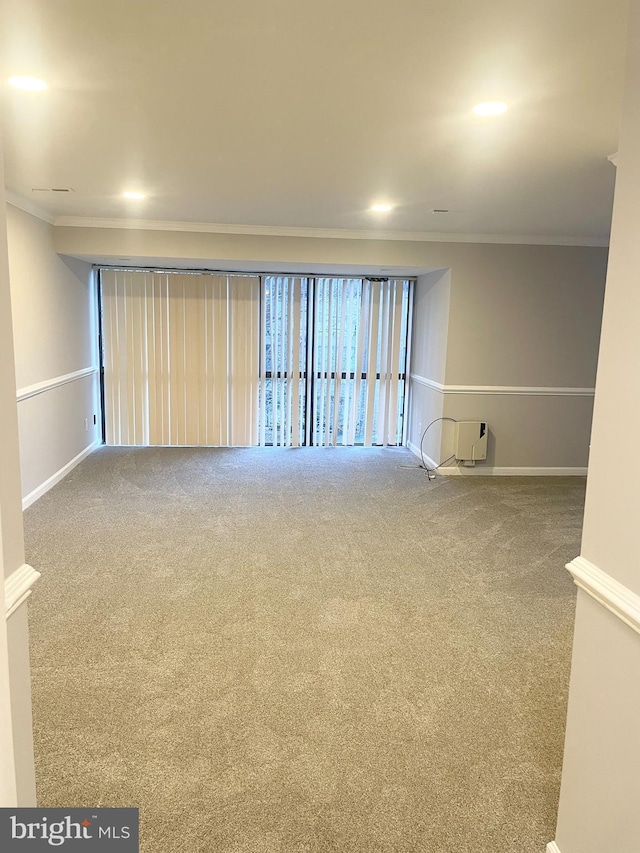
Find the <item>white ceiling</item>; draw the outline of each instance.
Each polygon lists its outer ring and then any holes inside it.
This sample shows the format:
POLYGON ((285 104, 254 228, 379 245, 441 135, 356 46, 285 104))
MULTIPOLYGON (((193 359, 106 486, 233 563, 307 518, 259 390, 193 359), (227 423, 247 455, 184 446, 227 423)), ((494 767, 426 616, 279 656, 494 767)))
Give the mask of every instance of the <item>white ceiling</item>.
POLYGON ((3 82, 6 187, 55 216, 118 218, 266 226, 487 235, 586 242, 607 241, 616 169, 606 159, 616 149, 623 74, 627 0, 394 0, 101 0, 2 0, 4 20, 0 22, 0 75, 3 82), (44 93, 18 92, 4 84, 11 74, 35 74, 50 83, 44 93), (496 119, 480 118, 470 112, 474 104, 487 99, 507 101, 510 111, 496 119), (367 207, 380 199, 397 205, 391 215, 373 215, 367 207), (130 203, 119 195, 126 188, 142 189, 150 195, 144 202, 130 203), (32 192, 32 187, 73 187, 69 195, 32 192), (432 214, 432 208, 451 208, 450 214, 432 214))

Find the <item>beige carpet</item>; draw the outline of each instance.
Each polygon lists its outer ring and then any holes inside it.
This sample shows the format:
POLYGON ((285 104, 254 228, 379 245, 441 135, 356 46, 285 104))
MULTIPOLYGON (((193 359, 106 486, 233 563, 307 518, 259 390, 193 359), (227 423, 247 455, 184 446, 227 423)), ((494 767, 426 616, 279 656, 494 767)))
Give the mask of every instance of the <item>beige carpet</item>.
POLYGON ((30 606, 38 790, 41 806, 139 805, 143 853, 326 853, 540 853, 555 834, 575 591, 564 564, 579 552, 584 480, 565 478, 441 478, 430 484, 422 472, 402 468, 417 461, 405 450, 301 449, 297 450, 101 449, 25 513, 28 560, 42 572, 30 606))

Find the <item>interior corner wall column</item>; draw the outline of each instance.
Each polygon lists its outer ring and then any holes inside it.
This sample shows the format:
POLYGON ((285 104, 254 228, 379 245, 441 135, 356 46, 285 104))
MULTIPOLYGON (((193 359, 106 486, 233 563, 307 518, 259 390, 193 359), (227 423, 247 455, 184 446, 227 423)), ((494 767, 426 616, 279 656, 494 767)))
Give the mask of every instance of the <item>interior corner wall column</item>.
POLYGON ((597 378, 581 556, 568 565, 579 588, 578 593, 563 770, 556 837, 548 850, 563 853, 636 853, 640 844, 640 732, 638 712, 640 705, 640 566, 637 528, 640 493, 634 451, 616 461, 613 451, 626 447, 640 418, 640 396, 637 392, 637 365, 640 360, 640 290, 638 286, 640 247, 637 237, 640 207, 640 0, 632 0, 626 75, 611 242, 597 378))
POLYGON ((2 582, 0 601, 4 615, 0 632, 0 807, 35 806, 35 779, 32 736, 30 678, 28 658, 28 636, 24 598, 20 596, 18 608, 10 616, 8 596, 12 579, 19 575, 24 565, 24 557, 14 351, 9 276, 2 148, 0 139, 0 472, 0 562, 2 582))
POLYGON ((420 443, 424 432, 430 423, 435 422, 425 435, 422 449, 426 458, 435 466, 443 459, 443 426, 440 420, 444 413, 444 397, 440 389, 444 387, 450 314, 451 270, 438 270, 418 277, 414 287, 413 304, 413 318, 410 362, 411 378, 409 384, 409 422, 407 432, 407 444, 416 455, 420 455, 420 443))

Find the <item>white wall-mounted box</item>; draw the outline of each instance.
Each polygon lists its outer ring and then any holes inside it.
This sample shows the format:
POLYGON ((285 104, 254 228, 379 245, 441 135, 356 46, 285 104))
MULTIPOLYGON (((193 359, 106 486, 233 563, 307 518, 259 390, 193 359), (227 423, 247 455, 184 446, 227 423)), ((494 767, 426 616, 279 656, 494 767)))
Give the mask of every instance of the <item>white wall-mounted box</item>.
POLYGON ((459 421, 454 424, 454 447, 455 459, 463 461, 472 461, 485 460, 487 452, 487 438, 488 432, 486 422, 478 421, 459 421))

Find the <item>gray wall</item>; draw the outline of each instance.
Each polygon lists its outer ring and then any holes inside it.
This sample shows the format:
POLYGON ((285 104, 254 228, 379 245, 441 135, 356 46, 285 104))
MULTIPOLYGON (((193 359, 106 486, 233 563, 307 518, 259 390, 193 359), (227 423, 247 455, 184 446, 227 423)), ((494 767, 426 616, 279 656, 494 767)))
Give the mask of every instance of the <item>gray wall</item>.
POLYGON ((607 261, 607 249, 589 247, 482 245, 457 247, 452 275, 451 312, 446 374, 447 384, 529 386, 594 387, 607 261))
MULTIPOLYGON (((464 473, 481 473, 498 468, 502 474, 523 469, 583 473, 587 465, 593 397, 586 389, 594 388, 607 258, 606 249, 596 248, 475 245, 458 245, 450 247, 451 277, 439 273, 440 285, 432 284, 435 274, 421 278, 417 283, 412 372, 446 385, 438 402, 438 393, 412 382, 413 409, 410 417, 409 442, 418 446, 419 419, 443 416, 461 420, 486 420, 490 427, 487 461, 464 473), (435 297, 447 281, 447 303, 435 297), (539 390, 556 389, 554 393, 539 390)), ((425 447, 429 456, 439 462, 452 454, 451 429, 445 422, 441 445, 430 435, 425 447)))
MULTIPOLYGON (((593 397, 517 395, 513 394, 485 395, 468 395, 446 394, 444 414, 457 420, 481 420, 487 422, 489 430, 487 460, 472 469, 460 469, 464 474, 502 473, 577 474, 584 475, 587 468, 593 403, 593 397)), ((446 435, 441 450, 443 460, 454 450, 446 435)))
MULTIPOLYGON (((244 268, 310 270, 317 266, 359 270, 366 266, 391 267, 420 275, 416 290, 411 372, 448 386, 466 386, 463 391, 447 388, 442 393, 413 381, 407 440, 414 450, 420 442, 420 430, 438 415, 486 420, 491 428, 488 462, 463 473, 516 473, 521 472, 584 473, 587 463, 593 392, 577 398, 574 389, 594 387, 607 254, 606 248, 588 247, 480 244, 273 236, 69 226, 55 227, 55 245, 60 252, 114 262, 127 256, 142 264, 205 265, 244 268), (553 397, 527 392, 530 387, 565 389, 553 397), (478 394, 478 386, 508 386, 502 393, 478 394)), ((447 442, 450 429, 444 426, 442 444, 435 428, 425 443, 428 454, 439 461, 451 450, 447 442)))
MULTIPOLYGON (((97 337, 95 294, 92 267, 84 261, 62 258, 56 254, 53 244, 53 226, 9 204, 7 210, 7 229, 17 388, 19 392, 23 389, 97 365, 97 337)), ((33 494, 98 438, 99 425, 93 425, 93 416, 98 413, 97 374, 45 390, 18 403, 23 498, 33 494), (85 432, 85 418, 89 427, 85 432)))

